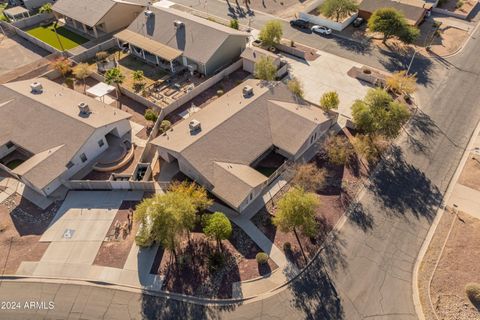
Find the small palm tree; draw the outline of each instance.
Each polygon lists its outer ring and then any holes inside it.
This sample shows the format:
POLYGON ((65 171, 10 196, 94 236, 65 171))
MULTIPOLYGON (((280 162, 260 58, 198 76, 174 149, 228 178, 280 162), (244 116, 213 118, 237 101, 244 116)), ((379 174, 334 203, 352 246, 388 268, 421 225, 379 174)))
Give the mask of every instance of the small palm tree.
POLYGON ((144 78, 145 80, 144 72, 141 70, 137 70, 132 73, 133 82, 133 89, 137 91, 140 91, 145 85, 144 78))
POLYGON ((118 67, 114 67, 116 68, 109 69, 105 74, 105 82, 110 85, 115 85, 117 89, 117 102, 120 103, 119 98, 119 92, 121 95, 120 86, 124 81, 125 80, 125 76, 118 67))

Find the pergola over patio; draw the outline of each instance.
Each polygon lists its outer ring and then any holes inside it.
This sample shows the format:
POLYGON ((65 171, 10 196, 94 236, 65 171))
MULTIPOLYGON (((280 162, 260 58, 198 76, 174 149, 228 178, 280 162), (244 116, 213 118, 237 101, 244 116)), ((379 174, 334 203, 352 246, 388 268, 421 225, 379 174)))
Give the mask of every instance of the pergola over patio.
POLYGON ((17 21, 25 18, 30 17, 30 15, 29 10, 28 10, 25 8, 20 6, 16 6, 5 10, 3 11, 4 15, 8 17, 11 21, 17 21))
POLYGON ((122 48, 122 43, 128 43, 131 52, 147 61, 154 63, 158 65, 162 65, 162 61, 168 62, 170 71, 175 73, 173 62, 183 54, 182 51, 168 46, 159 42, 152 40, 144 36, 126 29, 113 36, 117 39, 118 46, 122 48), (148 58, 148 54, 154 55, 155 62, 148 58))

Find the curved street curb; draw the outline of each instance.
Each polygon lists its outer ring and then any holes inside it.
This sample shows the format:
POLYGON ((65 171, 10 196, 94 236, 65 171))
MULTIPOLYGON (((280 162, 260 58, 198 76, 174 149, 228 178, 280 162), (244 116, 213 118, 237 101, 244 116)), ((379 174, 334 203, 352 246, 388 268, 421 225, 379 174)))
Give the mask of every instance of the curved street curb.
POLYGON ((445 202, 449 199, 455 185, 462 171, 476 137, 480 134, 480 120, 472 133, 469 141, 460 160, 456 170, 450 181, 447 189, 443 198, 441 206, 438 210, 437 216, 431 226, 426 238, 423 243, 415 263, 412 278, 412 284, 414 304, 416 313, 420 320, 425 320, 425 316, 423 312, 423 308, 420 299, 418 284, 418 275, 421 264, 433 237, 439 222, 444 213, 445 202))

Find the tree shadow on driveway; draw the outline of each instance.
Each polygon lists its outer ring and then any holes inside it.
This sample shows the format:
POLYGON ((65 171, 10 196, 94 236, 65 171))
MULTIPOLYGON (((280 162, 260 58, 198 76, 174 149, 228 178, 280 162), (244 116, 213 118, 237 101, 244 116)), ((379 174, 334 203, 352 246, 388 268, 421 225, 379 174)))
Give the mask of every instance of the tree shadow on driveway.
MULTIPOLYGON (((385 50, 380 48, 379 51, 385 59, 380 60, 380 62, 389 72, 393 72, 403 70, 407 70, 412 58, 413 52, 406 55, 399 54, 398 52, 385 50)), ((431 83, 430 72, 433 64, 431 60, 427 57, 418 52, 415 56, 414 60, 410 69, 410 74, 416 74, 418 84, 425 86, 431 83)))
POLYGON ((426 176, 422 171, 407 162, 404 158, 403 153, 399 147, 395 146, 384 159, 380 169, 372 178, 369 188, 382 203, 387 212, 396 212, 404 215, 409 211, 417 218, 424 217, 430 222, 433 220, 436 210, 442 202, 442 195, 439 190, 426 176))

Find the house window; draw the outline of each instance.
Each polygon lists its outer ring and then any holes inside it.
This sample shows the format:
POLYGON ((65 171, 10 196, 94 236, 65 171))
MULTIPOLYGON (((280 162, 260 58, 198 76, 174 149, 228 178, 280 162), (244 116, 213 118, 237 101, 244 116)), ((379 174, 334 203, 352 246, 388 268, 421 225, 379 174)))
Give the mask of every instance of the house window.
POLYGON ((74 165, 74 163, 70 161, 69 161, 66 166, 68 170, 69 169, 72 168, 74 165))
POLYGON ((103 139, 99 140, 98 143, 99 147, 103 147, 104 146, 104 142, 103 139))
POLYGON ((80 158, 82 162, 86 162, 87 161, 87 157, 86 157, 85 153, 82 153, 80 156, 80 158))
POLYGON ((310 140, 310 144, 314 143, 313 142, 314 137, 312 136, 310 140))
POLYGON ((249 200, 250 202, 253 198, 253 193, 250 193, 249 200))
POLYGON ((10 140, 6 145, 7 148, 9 149, 13 147, 14 145, 10 140))

